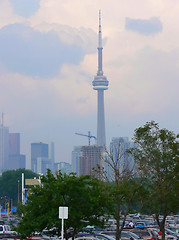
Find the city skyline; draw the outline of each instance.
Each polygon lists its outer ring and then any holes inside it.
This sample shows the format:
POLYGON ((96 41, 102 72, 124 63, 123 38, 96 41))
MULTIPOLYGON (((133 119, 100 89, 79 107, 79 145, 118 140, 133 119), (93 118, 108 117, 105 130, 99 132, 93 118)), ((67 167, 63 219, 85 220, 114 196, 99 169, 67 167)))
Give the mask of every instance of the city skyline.
POLYGON ((178 62, 179 58, 179 37, 178 22, 179 1, 136 0, 135 4, 130 0, 115 0, 109 1, 105 0, 92 2, 88 0, 81 1, 65 0, 33 0, 29 1, 15 0, 2 0, 0 6, 0 113, 4 112, 4 126, 8 126, 11 132, 19 132, 21 136, 21 152, 27 155, 27 161, 30 162, 30 143, 35 142, 55 142, 56 162, 63 161, 70 162, 73 146, 82 145, 88 145, 88 139, 75 135, 75 132, 87 134, 89 130, 92 135, 96 135, 96 93, 91 86, 97 66, 97 53, 96 48, 98 41, 98 13, 101 8, 103 23, 103 64, 105 72, 110 82, 110 88, 105 93, 106 144, 108 147, 112 137, 132 137, 135 129, 149 121, 154 120, 159 123, 160 128, 166 128, 178 134, 179 128, 178 122, 179 116, 178 104, 179 74, 178 62))

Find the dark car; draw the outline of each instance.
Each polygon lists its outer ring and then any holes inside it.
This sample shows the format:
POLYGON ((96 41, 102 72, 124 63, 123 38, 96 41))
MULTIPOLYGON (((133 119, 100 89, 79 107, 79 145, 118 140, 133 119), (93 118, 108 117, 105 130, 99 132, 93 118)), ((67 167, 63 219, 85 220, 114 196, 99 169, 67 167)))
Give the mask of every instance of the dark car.
POLYGON ((149 228, 136 228, 129 230, 131 231, 137 235, 141 238, 148 240, 157 240, 159 239, 158 235, 159 236, 158 232, 156 230, 149 228))

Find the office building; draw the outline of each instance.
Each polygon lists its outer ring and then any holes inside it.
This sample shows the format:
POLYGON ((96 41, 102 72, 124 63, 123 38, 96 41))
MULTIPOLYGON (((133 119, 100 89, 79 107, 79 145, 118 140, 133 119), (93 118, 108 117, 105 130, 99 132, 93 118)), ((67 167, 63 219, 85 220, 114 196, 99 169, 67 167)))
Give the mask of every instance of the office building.
MULTIPOLYGON (((112 138, 112 140, 110 144, 110 153, 112 157, 112 159, 111 159, 106 156, 106 159, 109 163, 111 160, 111 162, 114 167, 114 162, 116 167, 117 168, 119 169, 119 173, 126 172, 124 171, 128 170, 134 173, 135 173, 136 169, 136 167, 133 156, 128 153, 127 150, 136 146, 134 142, 132 141, 127 137, 115 137, 117 138, 112 138), (112 162, 113 160, 113 164, 112 162)), ((107 174, 108 178, 112 180, 114 176, 114 172, 108 163, 105 162, 105 170, 107 174)))
POLYGON ((2 173, 2 172, 7 170, 8 168, 9 162, 8 164, 9 156, 9 128, 4 126, 3 124, 0 124, 0 173, 2 173))
POLYGON ((89 146, 82 146, 81 149, 81 156, 79 156, 79 163, 78 161, 79 166, 78 168, 79 172, 79 176, 84 175, 92 175, 92 174, 96 176, 97 174, 96 170, 97 171, 99 167, 104 167, 104 164, 102 156, 103 152, 103 146, 100 146, 93 145, 89 146))
POLYGON ((70 163, 64 162, 58 162, 60 163, 55 163, 55 171, 59 171, 60 170, 62 174, 67 174, 68 176, 71 172, 72 174, 72 165, 70 163))
POLYGON ((9 151, 8 166, 7 170, 13 170, 21 168, 25 168, 26 166, 26 156, 21 154, 20 153, 20 133, 9 133, 9 151))
POLYGON ((54 143, 50 143, 50 144, 40 142, 38 143, 32 143, 31 146, 31 170, 39 174, 46 174, 46 170, 49 169, 53 172, 52 173, 54 172, 54 143))
POLYGON ((20 169, 25 169, 26 167, 26 156, 22 154, 10 154, 9 157, 9 163, 7 171, 8 170, 16 170, 22 168, 20 169))
POLYGON ((9 153, 10 155, 17 154, 15 155, 20 154, 20 133, 9 133, 9 153))
POLYGON ((79 157, 83 156, 82 155, 82 151, 81 153, 82 146, 75 146, 72 152, 72 172, 76 173, 77 176, 79 176, 79 157))

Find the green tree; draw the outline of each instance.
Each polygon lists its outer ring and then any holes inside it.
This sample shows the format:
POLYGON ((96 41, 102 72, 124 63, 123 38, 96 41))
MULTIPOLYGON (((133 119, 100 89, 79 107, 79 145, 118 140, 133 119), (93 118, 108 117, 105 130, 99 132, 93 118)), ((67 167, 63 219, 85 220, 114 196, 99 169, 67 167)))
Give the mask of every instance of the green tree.
POLYGON ((133 153, 138 166, 139 175, 145 183, 145 189, 146 195, 143 195, 143 206, 145 206, 144 210, 151 214, 154 214, 156 220, 159 226, 162 233, 162 239, 165 240, 165 221, 168 214, 176 213, 179 209, 179 193, 178 189, 179 183, 179 143, 177 140, 177 136, 172 132, 166 129, 160 129, 158 124, 153 121, 147 123, 142 127, 140 127, 135 130, 134 139, 137 145, 137 149, 133 149, 133 153), (145 199, 144 196, 148 196, 145 199), (162 214, 162 220, 160 217, 162 214))
POLYGON ((60 236, 61 221, 59 219, 59 206, 67 206, 69 211, 69 218, 65 222, 65 234, 66 240, 68 237, 67 231, 71 226, 73 229, 73 236, 84 227, 87 223, 92 224, 99 225, 104 223, 101 220, 101 216, 103 216, 105 212, 105 208, 106 196, 102 189, 103 186, 99 180, 87 175, 85 176, 78 177, 72 174, 68 175, 64 174, 64 176, 60 171, 54 176, 49 169, 46 175, 47 176, 43 176, 41 182, 42 184, 33 188, 32 190, 32 194, 29 196, 27 205, 21 206, 21 210, 23 215, 21 222, 20 221, 17 231, 23 236, 28 236, 32 235, 36 231, 41 232, 44 228, 50 229, 54 226, 57 230, 60 236))
MULTIPOLYGON (((22 177, 22 173, 24 173, 26 179, 27 178, 33 178, 38 176, 37 174, 32 172, 33 171, 22 169, 19 169, 15 170, 10 170, 3 172, 1 176, 0 177, 0 198, 2 202, 4 198, 5 200, 5 196, 10 200, 12 200, 13 204, 17 206, 18 200, 18 193, 20 197, 22 194, 22 180, 21 182, 22 177)), ((3 204, 3 202, 0 203, 3 204)))
POLYGON ((139 192, 141 191, 141 184, 138 180, 135 175, 135 165, 132 166, 124 163, 124 155, 125 157, 125 162, 128 162, 129 153, 122 147, 120 142, 115 146, 111 146, 108 152, 107 148, 102 158, 105 163, 108 167, 109 172, 107 173, 102 169, 98 168, 98 174, 101 179, 105 180, 103 184, 106 186, 106 190, 108 198, 108 215, 113 216, 116 221, 116 240, 119 240, 121 237, 121 233, 125 225, 126 218, 128 214, 134 206, 134 202, 136 202, 139 196, 139 192))

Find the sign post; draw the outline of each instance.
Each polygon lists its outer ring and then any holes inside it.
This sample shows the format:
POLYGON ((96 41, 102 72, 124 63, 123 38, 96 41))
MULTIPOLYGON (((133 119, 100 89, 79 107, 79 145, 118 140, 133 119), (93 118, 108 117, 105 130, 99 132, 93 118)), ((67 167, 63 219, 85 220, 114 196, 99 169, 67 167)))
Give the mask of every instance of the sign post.
POLYGON ((64 238, 64 219, 68 219, 68 207, 59 207, 59 219, 62 219, 62 223, 61 234, 61 240, 65 239, 64 238))

